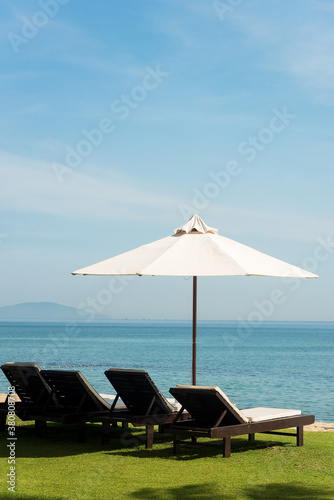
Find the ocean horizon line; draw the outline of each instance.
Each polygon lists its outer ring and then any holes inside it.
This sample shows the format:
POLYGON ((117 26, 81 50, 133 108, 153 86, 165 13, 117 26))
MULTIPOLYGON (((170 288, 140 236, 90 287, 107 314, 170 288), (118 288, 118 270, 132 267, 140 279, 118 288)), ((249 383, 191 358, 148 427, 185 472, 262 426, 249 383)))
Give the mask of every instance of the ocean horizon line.
MULTIPOLYGON (((192 319, 171 319, 163 318, 165 319, 151 318, 121 318, 99 319, 90 320, 78 318, 79 319, 37 319, 28 318, 26 319, 0 319, 0 324, 19 324, 23 323, 36 324, 34 323, 43 324, 53 323, 64 324, 70 323, 73 324, 89 325, 102 324, 125 323, 180 323, 192 325, 192 319)), ((325 324, 334 324, 334 320, 270 320, 264 319, 261 321, 249 321, 246 319, 198 319, 196 324, 211 323, 231 323, 235 324, 246 323, 258 327, 264 324, 312 324, 312 323, 316 324, 320 323, 325 324)))

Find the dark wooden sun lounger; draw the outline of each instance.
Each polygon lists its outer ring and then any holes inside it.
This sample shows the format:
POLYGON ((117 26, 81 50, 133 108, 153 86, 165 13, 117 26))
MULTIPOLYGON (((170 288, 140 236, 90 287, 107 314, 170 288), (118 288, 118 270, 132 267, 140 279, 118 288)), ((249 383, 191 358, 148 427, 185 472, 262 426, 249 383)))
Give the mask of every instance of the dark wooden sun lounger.
MULTIPOLYGON (((117 393, 116 397, 109 413, 108 417, 103 420, 104 430, 104 441, 108 440, 110 425, 117 422, 121 422, 126 425, 129 423, 136 427, 146 427, 146 435, 145 440, 147 449, 152 448, 153 444, 154 426, 160 426, 168 422, 172 422, 178 412, 179 405, 173 406, 163 395, 159 390, 147 372, 143 370, 137 370, 115 369, 111 368, 105 372, 105 374, 117 393), (127 409, 124 411, 115 411, 115 405, 120 397, 127 409)), ((184 412, 179 415, 180 420, 190 417, 184 412)))
POLYGON ((174 447, 174 453, 180 453, 181 437, 191 438, 194 443, 198 437, 205 437, 215 439, 223 439, 223 457, 229 457, 231 452, 231 437, 248 434, 250 443, 254 441, 256 433, 274 434, 288 436, 297 436, 297 446, 303 446, 303 426, 314 423, 314 415, 301 415, 299 410, 287 410, 264 408, 255 408, 247 410, 239 410, 218 387, 188 386, 178 386, 174 388, 170 388, 170 392, 173 396, 182 406, 180 411, 187 410, 191 415, 191 419, 181 422, 176 420, 165 427, 165 432, 173 433, 174 447), (295 434, 279 431, 293 427, 297 428, 295 434))
MULTIPOLYGON (((34 420, 37 436, 44 436, 46 431, 46 425, 48 421, 66 424, 76 424, 78 441, 83 441, 85 437, 85 424, 100 415, 107 415, 111 407, 93 388, 79 371, 61 370, 41 370, 36 363, 7 363, 1 367, 11 385, 22 401, 15 404, 15 413, 23 420, 34 420)), ((8 406, 7 401, 2 405, 1 418, 1 424, 4 428, 8 406)))
MULTIPOLYGON (((31 420, 29 416, 31 412, 43 412, 46 407, 54 407, 59 406, 59 403, 41 374, 41 370, 37 363, 25 362, 6 362, 1 368, 7 379, 11 387, 14 387, 15 391, 20 401, 15 402, 15 412, 17 416, 23 420, 31 420)), ((7 396, 6 402, 2 403, 0 408, 1 416, 1 429, 5 427, 8 405, 8 400, 11 396, 7 396)))
POLYGON ((71 370, 42 370, 41 373, 51 390, 61 405, 59 408, 52 407, 45 409, 44 413, 39 415, 30 415, 44 423, 44 427, 47 421, 58 422, 66 424, 76 423, 78 430, 78 440, 82 442, 85 438, 85 423, 99 421, 98 417, 108 415, 111 405, 106 401, 99 394, 79 371, 71 370))

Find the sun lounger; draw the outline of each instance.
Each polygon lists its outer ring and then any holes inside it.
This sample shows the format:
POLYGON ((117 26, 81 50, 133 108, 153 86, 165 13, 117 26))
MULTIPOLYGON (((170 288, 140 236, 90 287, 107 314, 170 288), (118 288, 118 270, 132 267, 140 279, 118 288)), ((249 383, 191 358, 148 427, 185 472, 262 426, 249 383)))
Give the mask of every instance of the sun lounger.
POLYGON ((36 418, 46 424, 47 421, 58 422, 66 424, 76 423, 78 430, 78 441, 84 441, 85 437, 85 423, 100 421, 99 417, 108 415, 111 406, 91 385, 81 373, 80 371, 70 370, 42 370, 41 373, 62 407, 58 408, 47 408, 42 415, 36 415, 36 418))
POLYGON ((54 397, 52 399, 50 388, 41 374, 41 370, 37 363, 25 362, 8 362, 1 366, 1 368, 11 386, 15 387, 15 391, 21 401, 23 407, 30 407, 41 406, 52 403, 57 404, 54 397))
MULTIPOLYGON (((57 406, 59 404, 45 380, 41 374, 40 368, 37 363, 25 362, 6 362, 1 368, 7 379, 11 387, 15 387, 15 392, 21 401, 15 403, 15 412, 17 416, 23 420, 30 420, 29 415, 32 411, 36 412, 38 411, 42 412, 47 407, 57 406)), ((3 429, 5 426, 8 407, 8 395, 6 401, 0 405, 1 417, 1 428, 3 429)))
MULTIPOLYGON (((143 370, 137 370, 115 369, 111 368, 105 372, 105 374, 117 393, 114 403, 110 409, 108 417, 103 420, 104 426, 104 437, 105 443, 108 439, 110 424, 117 422, 121 422, 126 425, 129 423, 136 427, 146 426, 146 448, 150 449, 153 445, 154 426, 164 424, 172 421, 180 408, 180 404, 173 404, 166 399, 154 383, 147 372, 143 370), (115 412, 115 405, 120 397, 127 409, 122 412, 119 411, 115 412)), ((185 412, 181 412, 178 417, 182 419, 189 418, 185 412)))
POLYGON ((180 411, 187 410, 191 415, 191 419, 183 422, 177 421, 177 417, 170 425, 165 426, 165 431, 173 433, 174 445, 174 453, 180 453, 181 437, 190 437, 194 443, 198 437, 208 437, 214 439, 223 439, 223 457, 229 457, 231 452, 231 437, 248 434, 249 441, 253 442, 255 433, 275 434, 287 436, 297 436, 297 446, 303 446, 303 426, 314 423, 314 415, 302 415, 299 410, 289 410, 269 408, 253 408, 245 410, 239 410, 217 386, 179 386, 175 388, 171 388, 170 392, 176 400, 180 402, 182 406, 180 411), (285 433, 278 430, 296 427, 296 433, 285 433))
MULTIPOLYGON (((83 441, 85 437, 85 424, 100 415, 107 415, 111 407, 93 388, 79 371, 61 370, 41 370, 36 363, 7 363, 1 367, 11 385, 15 387, 16 392, 22 401, 15 405, 15 413, 23 420, 34 420, 37 435, 41 437, 45 435, 47 421, 66 424, 76 424, 78 441, 83 441)), ((4 428, 8 404, 2 404, 1 423, 4 428)))
POLYGON ((69 413, 82 413, 89 414, 95 412, 104 412, 109 411, 110 406, 92 386, 82 374, 80 371, 72 370, 54 370, 42 370, 41 373, 47 383, 57 398, 57 399, 69 413))

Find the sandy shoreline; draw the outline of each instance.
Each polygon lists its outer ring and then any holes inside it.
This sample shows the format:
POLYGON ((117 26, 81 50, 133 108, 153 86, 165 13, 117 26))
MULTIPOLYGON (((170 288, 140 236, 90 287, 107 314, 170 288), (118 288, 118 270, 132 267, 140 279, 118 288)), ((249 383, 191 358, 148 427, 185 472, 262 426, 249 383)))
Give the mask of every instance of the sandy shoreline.
POLYGON ((315 423, 310 425, 304 426, 304 430, 307 431, 311 431, 330 432, 334 432, 334 423, 316 422, 315 423))

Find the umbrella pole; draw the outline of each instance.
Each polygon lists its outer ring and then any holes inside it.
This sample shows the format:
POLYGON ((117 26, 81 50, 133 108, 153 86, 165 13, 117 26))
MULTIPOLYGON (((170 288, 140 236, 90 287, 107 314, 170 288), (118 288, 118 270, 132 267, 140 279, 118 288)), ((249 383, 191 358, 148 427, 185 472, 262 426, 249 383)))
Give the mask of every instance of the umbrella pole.
POLYGON ((193 336, 192 359, 192 385, 196 385, 196 358, 197 336, 197 276, 193 276, 193 336))

